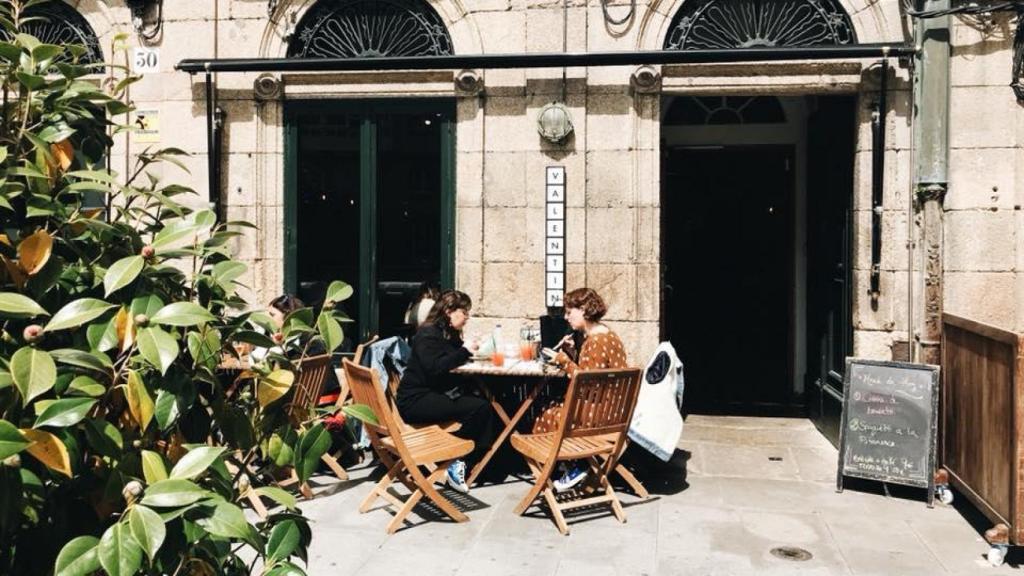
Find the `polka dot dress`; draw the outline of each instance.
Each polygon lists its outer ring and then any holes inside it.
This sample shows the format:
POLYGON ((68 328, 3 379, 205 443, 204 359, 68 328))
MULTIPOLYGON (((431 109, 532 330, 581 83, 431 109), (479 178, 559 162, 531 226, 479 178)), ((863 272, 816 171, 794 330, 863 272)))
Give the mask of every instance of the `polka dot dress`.
MULTIPOLYGON (((587 337, 582 346, 578 363, 573 362, 568 356, 560 352, 556 358, 570 378, 579 370, 627 368, 626 355, 621 339, 612 331, 600 333, 587 337)), ((561 401, 552 401, 543 411, 534 424, 533 433, 546 433, 555 431, 558 425, 563 404, 561 401)))

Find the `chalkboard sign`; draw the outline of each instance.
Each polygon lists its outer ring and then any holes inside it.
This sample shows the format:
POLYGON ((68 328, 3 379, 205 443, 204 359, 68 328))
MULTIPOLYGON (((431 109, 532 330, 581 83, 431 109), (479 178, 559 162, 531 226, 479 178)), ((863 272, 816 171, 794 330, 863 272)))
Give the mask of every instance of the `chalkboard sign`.
POLYGON ((933 504, 939 372, 939 366, 847 358, 846 365, 837 482, 837 489, 842 492, 844 476, 926 488, 928 505, 933 504))

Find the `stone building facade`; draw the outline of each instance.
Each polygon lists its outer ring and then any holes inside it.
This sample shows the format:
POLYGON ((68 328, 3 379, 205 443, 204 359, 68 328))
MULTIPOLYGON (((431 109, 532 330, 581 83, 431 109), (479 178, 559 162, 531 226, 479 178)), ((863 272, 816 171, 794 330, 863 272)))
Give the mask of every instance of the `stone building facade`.
MULTIPOLYGON (((265 301, 286 285, 287 222, 288 102, 307 100, 334 102, 373 99, 441 99, 454 109, 453 281, 475 299, 474 324, 481 333, 497 322, 512 326, 545 313, 545 166, 566 167, 566 287, 591 286, 607 297, 610 325, 623 336, 634 363, 642 363, 666 333, 666 265, 672 253, 686 252, 677 281, 703 283, 723 272, 677 241, 686 214, 664 212, 673 149, 703 150, 771 144, 787 146, 789 208, 784 301, 761 303, 784 309, 787 328, 773 333, 784 345, 793 398, 803 395, 818 348, 808 322, 817 263, 813 262, 816 182, 844 171, 831 168, 816 176, 811 165, 830 138, 809 139, 809 120, 829 97, 844 97, 853 115, 849 139, 849 177, 846 183, 852 197, 848 321, 854 356, 889 359, 897 342, 914 342, 925 313, 921 213, 915 206, 915 128, 931 119, 914 117, 911 63, 892 58, 888 81, 879 294, 870 297, 873 150, 871 125, 879 90, 878 59, 654 66, 654 76, 638 75, 638 66, 567 68, 544 68, 471 70, 479 81, 466 89, 451 71, 273 73, 264 96, 253 90, 258 73, 216 74, 217 100, 224 113, 220 191, 225 217, 253 221, 260 228, 237 243, 255 301, 265 301), (685 99, 690 108, 720 99, 726 109, 763 97, 779 102, 787 119, 775 125, 716 120, 668 122, 670 108, 685 99), (567 143, 553 144, 537 135, 537 113, 563 96, 575 129, 567 143)), ((1024 112, 1008 86, 1015 21, 1005 12, 987 18, 951 19, 949 185, 944 204, 944 309, 1010 329, 1024 330, 1024 179, 1024 112)), ((331 0, 196 0, 164 3, 158 36, 147 43, 160 50, 161 68, 131 88, 136 108, 159 111, 160 143, 191 151, 191 176, 172 175, 207 195, 207 144, 204 77, 174 70, 182 59, 283 58, 303 32, 304 15, 331 0)), ((437 14, 456 55, 661 50, 680 29, 679 12, 710 19, 705 0, 638 0, 632 10, 630 0, 381 0, 437 14)), ((913 43, 914 23, 897 0, 778 0, 782 12, 831 9, 832 24, 848 22, 851 43, 913 43)), ((125 2, 70 1, 94 29, 108 58, 116 32, 128 33, 131 46, 142 43, 125 2)), ((753 336, 729 342, 740 365, 770 332, 750 331, 741 318, 728 331, 753 336)), ((114 167, 124 164, 145 145, 126 138, 114 150, 114 167)), ((698 341, 704 333, 722 336, 707 325, 674 326, 698 341)), ((747 40, 747 47, 787 43, 770 35, 747 40)), ((720 240, 710 239, 698 248, 714 257, 720 240)), ((734 303, 714 300, 703 304, 727 312, 734 303)), ((755 367, 727 370, 726 379, 755 367)), ((155 2, 143 22, 153 26, 155 2)))

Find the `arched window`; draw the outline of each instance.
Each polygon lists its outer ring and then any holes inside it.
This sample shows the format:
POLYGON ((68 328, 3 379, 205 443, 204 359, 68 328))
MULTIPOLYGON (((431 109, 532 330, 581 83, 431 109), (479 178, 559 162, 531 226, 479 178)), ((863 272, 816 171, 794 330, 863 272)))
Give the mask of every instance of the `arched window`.
POLYGON ((737 97, 731 96, 692 97, 676 97, 665 115, 664 122, 665 126, 749 124, 765 124, 786 123, 786 117, 778 98, 771 96, 737 97))
MULTIPOLYGON (((83 16, 64 2, 57 0, 39 4, 30 8, 25 12, 24 17, 35 19, 22 24, 21 31, 37 38, 43 43, 55 45, 67 45, 71 44, 84 46, 86 51, 78 60, 80 64, 98 64, 104 61, 103 54, 96 33, 83 16)), ((6 29, 0 27, 0 39, 9 40, 10 36, 6 29)), ((72 57, 66 53, 57 61, 69 61, 72 57)))
POLYGON ((687 0, 674 17, 663 48, 672 50, 765 47, 782 47, 853 44, 856 40, 852 22, 837 0, 687 0))
POLYGON ((449 55, 453 53, 451 39, 441 17, 423 0, 322 0, 305 14, 298 24, 288 48, 288 57, 327 57, 340 58, 363 57, 449 55))

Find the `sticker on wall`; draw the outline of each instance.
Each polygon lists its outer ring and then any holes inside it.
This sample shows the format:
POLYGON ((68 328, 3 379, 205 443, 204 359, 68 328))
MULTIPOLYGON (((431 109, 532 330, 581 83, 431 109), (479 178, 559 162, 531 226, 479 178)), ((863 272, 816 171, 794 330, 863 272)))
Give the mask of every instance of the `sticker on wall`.
POLYGON ((159 120, 159 111, 154 109, 141 109, 135 111, 132 125, 135 129, 133 134, 135 142, 140 143, 160 143, 159 120))
POLYGON ((545 172, 546 197, 545 286, 545 306, 550 307, 562 307, 565 287, 565 264, 564 260, 565 248, 565 166, 548 166, 545 172))

